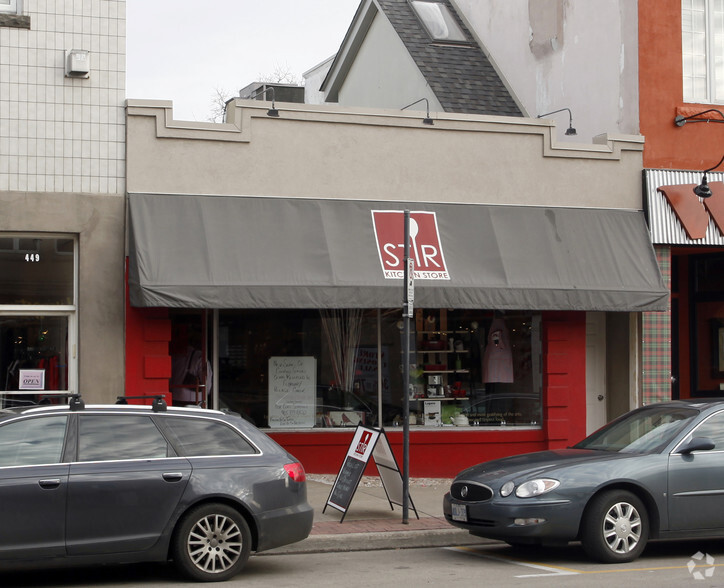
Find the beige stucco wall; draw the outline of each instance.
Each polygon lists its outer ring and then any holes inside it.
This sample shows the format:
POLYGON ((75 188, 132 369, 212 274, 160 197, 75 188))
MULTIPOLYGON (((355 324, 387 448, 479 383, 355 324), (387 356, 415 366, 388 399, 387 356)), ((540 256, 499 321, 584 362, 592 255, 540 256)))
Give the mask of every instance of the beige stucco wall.
POLYGON ((598 137, 598 143, 578 144, 555 142, 556 129, 548 120, 434 113, 434 126, 422 125, 421 113, 276 103, 280 117, 267 117, 268 103, 238 100, 230 104, 227 124, 190 123, 172 120, 172 103, 165 101, 127 101, 127 187, 129 192, 224 194, 454 202, 641 209, 640 191, 643 138, 639 136, 598 137))

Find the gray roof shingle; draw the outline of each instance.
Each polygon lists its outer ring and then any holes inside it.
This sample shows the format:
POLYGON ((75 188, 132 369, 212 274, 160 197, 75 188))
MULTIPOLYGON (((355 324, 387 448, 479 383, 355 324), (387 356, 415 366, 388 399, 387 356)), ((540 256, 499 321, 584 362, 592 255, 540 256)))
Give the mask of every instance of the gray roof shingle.
POLYGON ((446 112, 511 116, 524 116, 520 109, 495 70, 448 0, 437 0, 446 5, 471 44, 448 44, 433 41, 407 0, 376 0, 390 22, 446 112))

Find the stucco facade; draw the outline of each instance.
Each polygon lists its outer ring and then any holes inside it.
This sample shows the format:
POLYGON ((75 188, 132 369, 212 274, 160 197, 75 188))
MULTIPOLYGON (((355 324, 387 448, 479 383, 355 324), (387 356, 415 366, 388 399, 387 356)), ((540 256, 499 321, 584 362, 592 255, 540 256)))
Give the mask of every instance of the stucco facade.
MULTIPOLYGON (((518 207, 552 207, 640 211, 640 176, 643 139, 636 135, 599 136, 594 143, 562 143, 556 139, 556 127, 551 121, 529 118, 437 113, 433 125, 423 124, 421 112, 277 103, 278 117, 268 115, 269 103, 236 99, 230 103, 224 124, 192 123, 174 120, 171 101, 127 101, 128 194, 145 194, 149 204, 160 193, 167 203, 190 194, 200 205, 206 194, 211 202, 221 196, 262 199, 331 201, 410 203, 410 207, 448 203, 518 207)), ((513 434, 497 429, 452 432, 421 427, 412 440, 413 475, 449 475, 485 454, 489 457, 569 444, 586 434, 586 328, 586 312, 542 312, 542 377, 545 422, 513 434)), ((172 316, 167 308, 135 307, 127 305, 127 388, 130 393, 167 393, 172 361, 166 350, 172 338, 172 316)), ((289 432, 272 430, 270 434, 301 459, 308 471, 332 473, 338 464, 334 456, 343 451, 348 433, 315 430, 289 432)), ((637 340, 636 314, 620 313, 624 336, 637 340)), ((638 386, 636 369, 632 366, 628 382, 615 381, 624 400, 638 386)), ((282 226, 266 226, 282 245, 297 247, 282 226)), ((257 257, 266 251, 252 248, 233 254, 257 257)), ((396 451, 402 438, 393 429, 389 434, 396 451)), ((179 232, 199 229, 178 225, 179 232)), ((595 357, 605 357, 604 350, 598 349, 595 357)), ((178 284, 195 278, 187 275, 178 284)), ((238 276, 243 289, 244 275, 238 276)))
POLYGON ((438 113, 433 126, 423 126, 419 112, 278 103, 281 118, 268 117, 266 103, 236 100, 229 109, 227 123, 220 125, 174 121, 171 102, 128 100, 128 192, 142 192, 261 195, 326 198, 377 199, 640 209, 640 180, 642 137, 622 135, 597 137, 597 143, 563 144, 556 139, 553 123, 544 120, 438 113))

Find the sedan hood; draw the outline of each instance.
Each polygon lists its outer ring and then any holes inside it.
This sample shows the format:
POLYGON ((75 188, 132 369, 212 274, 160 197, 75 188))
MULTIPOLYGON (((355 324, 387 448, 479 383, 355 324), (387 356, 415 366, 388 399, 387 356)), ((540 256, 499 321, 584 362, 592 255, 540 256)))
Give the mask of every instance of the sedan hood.
POLYGON ((482 463, 462 471, 456 479, 474 480, 483 481, 494 479, 508 478, 520 475, 540 474, 557 468, 561 466, 568 466, 599 461, 606 461, 636 457, 640 454, 610 452, 580 449, 561 449, 544 451, 513 456, 482 463))

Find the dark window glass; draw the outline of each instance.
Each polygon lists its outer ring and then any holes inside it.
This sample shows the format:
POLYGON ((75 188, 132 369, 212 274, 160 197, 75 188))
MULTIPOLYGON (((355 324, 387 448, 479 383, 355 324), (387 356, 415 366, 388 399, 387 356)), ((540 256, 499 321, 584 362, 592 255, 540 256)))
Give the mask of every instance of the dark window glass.
POLYGON ((59 463, 62 455, 67 421, 67 415, 48 416, 11 422, 0 427, 0 463, 2 467, 59 463))
POLYGON ((0 304, 19 305, 74 305, 73 286, 74 267, 73 240, 65 238, 23 238, 3 237, 0 241, 0 304))
MULTIPOLYGON (((328 311, 233 310, 219 312, 219 405, 239 413, 259 427, 340 427, 401 425, 404 402, 404 340, 399 311, 337 309, 328 311), (304 384, 287 389, 304 392, 291 400, 279 370, 273 371, 279 357, 294 360, 301 367, 286 377, 304 384), (297 422, 291 425, 272 420, 269 416, 282 414, 297 422), (309 399, 307 386, 316 386, 309 399), (316 367, 308 368, 311 357, 316 367)), ((542 420, 541 314, 515 311, 418 309, 411 327, 410 356, 410 424, 430 426, 454 425, 539 427, 542 420)))
POLYGON ((0 385, 0 391, 13 392, 2 397, 3 406, 11 406, 38 403, 52 397, 45 396, 42 391, 62 391, 68 389, 68 316, 20 316, 12 315, 0 317, 0 385))
POLYGON ((712 293, 724 293, 724 257, 720 256, 708 256, 696 260, 695 265, 696 278, 695 287, 697 294, 712 293))
POLYGON ((715 450, 724 450, 724 412, 719 412, 707 420, 694 431, 692 435, 694 437, 705 437, 711 439, 715 445, 715 450))
POLYGON ((79 434, 79 461, 94 461, 161 458, 168 456, 168 444, 150 417, 145 415, 107 415, 90 414, 80 415, 79 434))
POLYGON ((168 427, 171 433, 171 438, 182 456, 202 456, 252 454, 256 452, 253 446, 233 428, 221 422, 213 420, 181 417, 167 417, 163 421, 168 427))

